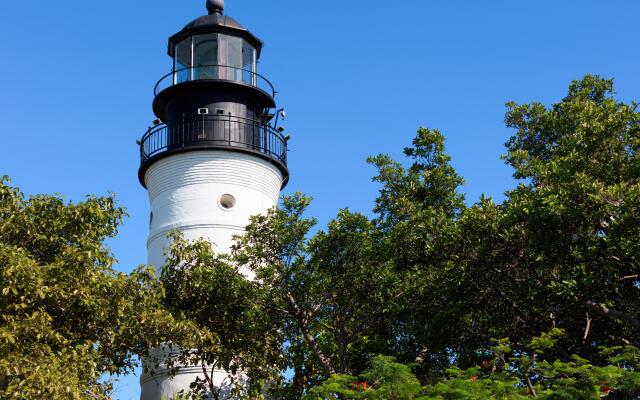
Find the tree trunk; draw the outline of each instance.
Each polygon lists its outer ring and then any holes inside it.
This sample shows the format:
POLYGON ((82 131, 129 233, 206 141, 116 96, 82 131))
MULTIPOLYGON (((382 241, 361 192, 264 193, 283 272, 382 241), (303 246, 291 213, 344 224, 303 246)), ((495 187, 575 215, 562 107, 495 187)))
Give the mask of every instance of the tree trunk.
POLYGON ((310 332, 308 319, 303 311, 299 308, 295 299, 290 293, 287 293, 287 299, 294 312, 304 339, 307 344, 311 349, 315 357, 323 371, 327 376, 334 374, 335 372, 331 365, 330 361, 323 353, 314 337, 310 332))

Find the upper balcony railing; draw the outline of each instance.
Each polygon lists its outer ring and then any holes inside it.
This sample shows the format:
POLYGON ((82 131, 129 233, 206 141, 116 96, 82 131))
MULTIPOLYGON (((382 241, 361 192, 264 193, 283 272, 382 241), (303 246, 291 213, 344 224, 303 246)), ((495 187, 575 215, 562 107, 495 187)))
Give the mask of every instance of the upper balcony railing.
POLYGON ((209 149, 217 149, 232 150, 250 153, 271 161, 275 163, 285 176, 288 176, 287 167, 287 139, 280 132, 269 125, 261 122, 229 115, 199 115, 182 119, 172 123, 159 125, 148 130, 140 141, 140 151, 141 161, 140 178, 143 183, 144 171, 157 159, 163 156, 188 150, 209 149))
POLYGON ((277 92, 269 80, 257 73, 250 70, 232 66, 215 64, 217 65, 202 65, 175 70, 161 78, 156 85, 153 93, 157 97, 159 93, 168 88, 175 85, 186 82, 204 80, 217 80, 239 82, 255 87, 275 98, 277 92))

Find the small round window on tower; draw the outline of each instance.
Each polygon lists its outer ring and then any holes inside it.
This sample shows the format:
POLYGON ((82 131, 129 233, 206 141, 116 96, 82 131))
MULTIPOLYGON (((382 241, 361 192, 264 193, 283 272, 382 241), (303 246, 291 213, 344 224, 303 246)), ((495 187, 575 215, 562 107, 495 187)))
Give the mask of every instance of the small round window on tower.
POLYGON ((236 200, 234 196, 229 194, 225 194, 220 197, 219 203, 221 207, 225 210, 229 210, 233 209, 236 205, 236 200))

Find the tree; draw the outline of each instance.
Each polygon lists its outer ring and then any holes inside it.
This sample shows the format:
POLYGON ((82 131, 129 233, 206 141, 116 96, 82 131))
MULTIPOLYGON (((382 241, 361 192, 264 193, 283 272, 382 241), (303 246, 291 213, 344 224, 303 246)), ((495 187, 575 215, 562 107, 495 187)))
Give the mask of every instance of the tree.
POLYGON ((516 133, 507 144, 508 152, 505 158, 515 169, 515 177, 529 181, 510 193, 509 204, 505 206, 512 241, 522 243, 527 255, 518 262, 528 270, 535 270, 542 294, 558 306, 554 313, 548 305, 543 315, 555 315, 545 323, 561 323, 572 338, 571 351, 587 351, 603 344, 637 343, 640 326, 636 316, 640 310, 638 281, 640 248, 637 239, 639 232, 640 160, 636 157, 640 142, 640 116, 635 103, 627 105, 613 99, 613 81, 587 75, 583 80, 572 83, 564 100, 548 109, 536 103, 522 106, 508 103, 507 125, 516 129, 516 133))
POLYGON ((339 371, 357 377, 374 354, 394 355, 399 362, 409 364, 422 382, 436 384, 452 366, 464 371, 482 363, 493 352, 494 338, 509 337, 509 347, 515 355, 530 354, 530 343, 542 333, 561 328, 565 334, 547 351, 536 354, 536 362, 569 364, 583 358, 595 368, 611 367, 611 359, 601 348, 638 344, 638 286, 640 163, 636 156, 640 140, 640 116, 635 103, 625 104, 612 98, 613 82, 590 75, 570 85, 566 98, 549 108, 537 103, 522 105, 507 103, 506 123, 517 132, 508 142, 505 160, 515 168, 514 177, 521 181, 500 204, 485 196, 468 206, 459 190, 463 180, 451 166, 440 131, 420 128, 412 146, 404 151, 410 162, 407 167, 382 154, 369 160, 379 169, 375 180, 382 184, 373 221, 341 212, 326 232, 307 239, 311 224, 302 218, 303 202, 255 220, 239 247, 240 263, 246 263, 274 289, 274 297, 281 300, 290 331, 288 355, 294 372, 293 385, 298 396, 307 388, 339 371), (340 357, 339 319, 347 321, 346 348, 361 356, 340 357), (356 276, 375 276, 362 290, 348 284, 356 276), (355 318, 341 307, 353 304, 366 311, 355 318))
POLYGON ((491 358, 485 359, 481 366, 462 370, 454 366, 447 371, 448 377, 430 385, 422 386, 409 367, 395 362, 391 357, 378 356, 373 358, 368 369, 358 377, 347 375, 333 375, 323 383, 311 389, 302 399, 309 400, 321 400, 335 398, 351 400, 380 399, 414 400, 427 399, 450 400, 528 399, 532 398, 577 400, 620 399, 635 399, 640 393, 640 373, 636 369, 639 361, 637 349, 632 347, 601 349, 602 355, 608 357, 609 365, 600 367, 592 365, 585 359, 574 355, 569 361, 539 361, 538 357, 556 346, 558 338, 563 336, 563 331, 555 329, 531 340, 525 353, 514 354, 509 339, 496 340, 491 358))
POLYGON ((448 165, 440 133, 421 128, 412 148, 405 151, 412 161, 410 168, 405 169, 385 156, 373 158, 382 187, 377 204, 377 225, 385 233, 391 258, 403 274, 402 284, 407 294, 407 349, 403 360, 411 363, 413 355, 423 365, 422 378, 442 364, 444 355, 454 356, 460 366, 471 366, 479 361, 493 338, 509 336, 515 348, 523 349, 532 337, 555 327, 563 328, 568 333, 554 355, 567 359, 573 352, 589 358, 600 357, 599 346, 627 345, 638 342, 638 286, 640 162, 636 156, 640 140, 640 115, 635 104, 620 103, 612 97, 613 82, 590 75, 571 84, 567 96, 549 109, 538 103, 523 105, 508 103, 506 123, 517 132, 508 142, 505 160, 516 169, 514 176, 522 181, 500 205, 485 197, 468 208, 461 204, 458 188, 461 180, 448 165))
POLYGON ((235 262, 256 272, 256 280, 269 293, 268 297, 273 304, 285 339, 288 367, 295 371, 294 379, 284 391, 292 398, 301 395, 309 386, 334 373, 359 373, 367 362, 367 352, 382 352, 393 343, 394 330, 386 324, 394 306, 388 300, 392 295, 394 277, 390 268, 381 263, 377 254, 378 240, 376 228, 365 216, 344 210, 329 225, 327 231, 320 231, 310 239, 307 235, 316 222, 312 219, 305 219, 303 215, 310 200, 301 194, 283 198, 281 208, 271 210, 267 215, 254 217, 245 235, 239 237, 234 252, 235 262))
MULTIPOLYGON (((614 99, 612 81, 591 75, 572 83, 565 98, 552 106, 507 104, 506 125, 516 131, 506 145, 505 161, 513 167, 517 184, 500 203, 484 196, 471 204, 459 191, 463 181, 452 166, 440 131, 421 128, 405 153, 406 165, 382 154, 368 160, 379 170, 374 180, 381 185, 372 219, 344 208, 326 228, 311 234, 317 221, 304 215, 311 199, 299 194, 283 198, 281 206, 252 219, 244 235, 239 236, 230 256, 215 255, 207 241, 186 242, 177 234, 160 276, 143 267, 129 276, 112 272, 113 259, 102 242, 114 234, 123 214, 111 198, 91 198, 80 204, 66 204, 54 195, 27 199, 4 182, 0 187, 0 274, 2 325, 0 329, 0 395, 7 397, 107 397, 108 386, 97 379, 106 372, 123 373, 133 366, 133 356, 164 343, 183 349, 172 362, 176 368, 185 363, 228 369, 234 379, 249 377, 249 387, 237 387, 236 398, 326 399, 502 399, 630 399, 639 394, 637 347, 640 340, 640 238, 640 114, 635 103, 625 104, 614 99)), ((217 396, 209 374, 193 384, 194 395, 217 396)))
POLYGON ((250 280, 242 270, 225 255, 214 254, 212 245, 204 239, 187 242, 179 233, 174 233, 167 261, 160 274, 160 282, 166 293, 162 301, 167 310, 175 315, 193 322, 201 330, 208 333, 203 340, 185 348, 174 356, 174 365, 202 365, 203 378, 192 384, 192 392, 205 398, 209 396, 218 399, 227 388, 216 387, 212 377, 214 371, 222 369, 229 372, 228 382, 236 396, 246 396, 252 398, 261 394, 266 384, 277 382, 283 362, 282 353, 283 340, 276 310, 269 293, 259 282, 250 280))
POLYGON ((88 197, 86 201, 75 204, 66 203, 58 196, 38 196, 26 198, 4 178, 0 184, 0 398, 40 398, 107 399, 111 384, 101 378, 106 374, 116 375, 129 372, 135 367, 135 355, 144 355, 148 349, 168 339, 188 337, 194 332, 190 323, 176 320, 160 306, 162 292, 152 271, 142 267, 129 276, 113 272, 112 266, 115 260, 103 243, 106 238, 114 236, 125 212, 117 206, 113 197, 88 197))

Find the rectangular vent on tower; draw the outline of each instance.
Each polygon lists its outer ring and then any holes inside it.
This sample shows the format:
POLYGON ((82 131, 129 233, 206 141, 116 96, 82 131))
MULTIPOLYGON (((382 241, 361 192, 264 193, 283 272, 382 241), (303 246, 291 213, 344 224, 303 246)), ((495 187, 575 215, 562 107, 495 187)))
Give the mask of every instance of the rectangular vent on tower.
POLYGON ((207 108, 199 108, 198 111, 198 115, 205 115, 209 114, 209 109, 207 108))
POLYGON ((216 113, 219 115, 223 115, 224 114, 224 110, 222 109, 216 109, 216 113))

